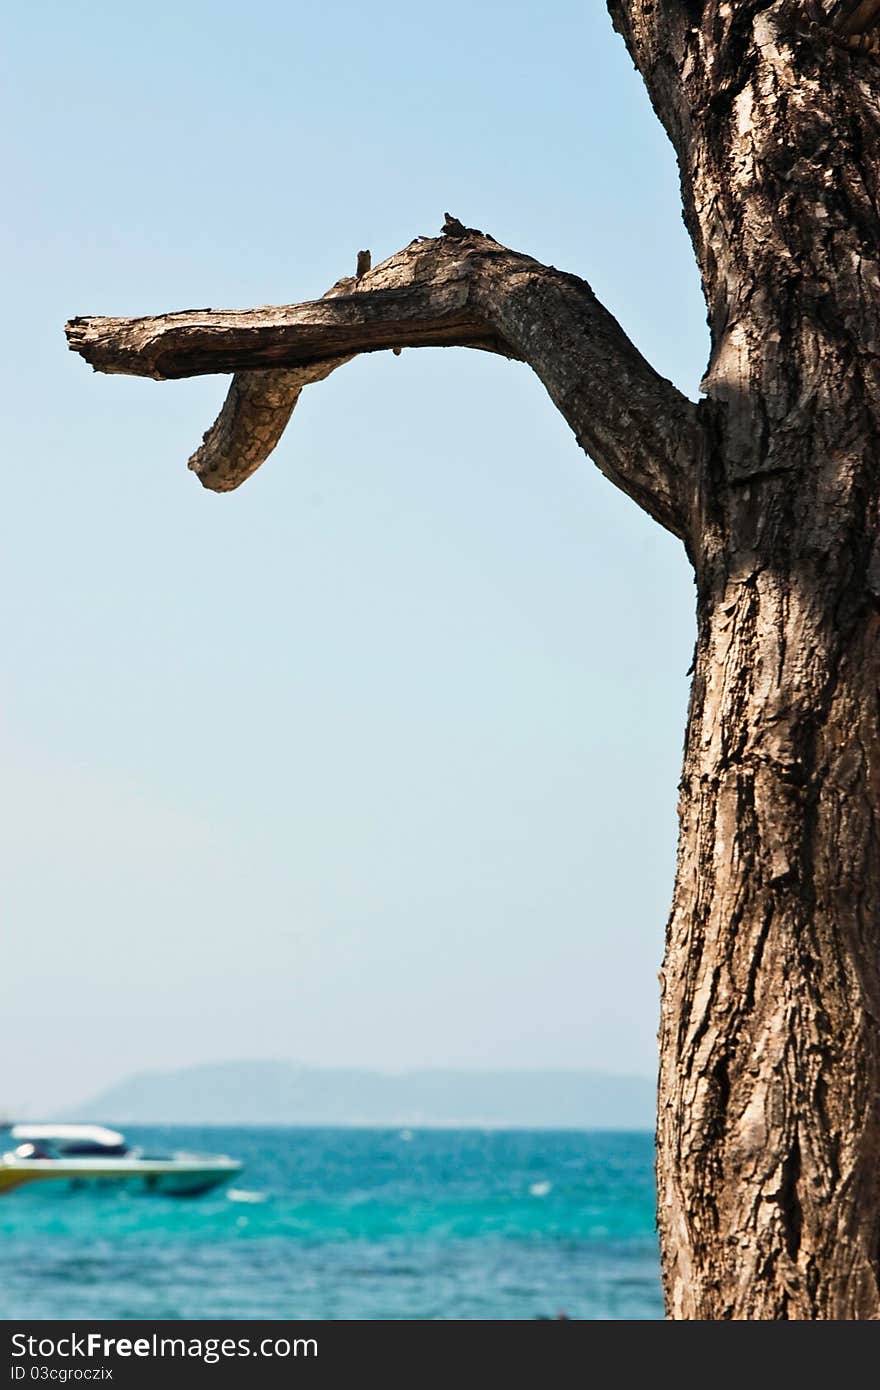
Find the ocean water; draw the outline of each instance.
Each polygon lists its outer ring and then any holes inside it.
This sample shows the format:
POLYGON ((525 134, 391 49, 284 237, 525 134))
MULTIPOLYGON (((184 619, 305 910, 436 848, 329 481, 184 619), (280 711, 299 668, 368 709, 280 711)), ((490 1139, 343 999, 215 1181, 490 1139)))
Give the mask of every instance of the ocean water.
POLYGON ((530 1319, 565 1314, 576 1319, 659 1319, 662 1315, 654 1215, 651 1135, 627 1133, 241 1128, 126 1128, 127 1137, 152 1149, 176 1148, 232 1154, 247 1165, 233 1185, 189 1200, 115 1189, 70 1189, 65 1183, 23 1188, 0 1197, 0 1228, 4 1273, 0 1291, 0 1317, 27 1319, 530 1319))

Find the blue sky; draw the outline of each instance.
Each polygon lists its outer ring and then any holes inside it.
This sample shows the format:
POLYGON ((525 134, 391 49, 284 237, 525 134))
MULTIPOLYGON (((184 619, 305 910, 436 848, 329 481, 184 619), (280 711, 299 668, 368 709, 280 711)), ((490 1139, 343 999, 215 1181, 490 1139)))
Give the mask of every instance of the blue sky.
POLYGON ((150 7, 38 2, 16 12, 2 62, 8 216, 4 228, 6 343, 0 744, 6 769, 3 836, 4 995, 0 1107, 32 1113, 75 1101, 129 1071, 237 1056, 376 1066, 565 1066, 653 1072, 660 958, 674 866, 675 810, 693 633, 693 585, 681 547, 599 476, 526 368, 471 351, 429 350, 361 359, 307 392, 277 453, 237 494, 205 494, 184 463, 222 402, 226 377, 163 384, 95 375, 64 346, 66 318, 317 298, 369 245, 375 264, 418 234, 436 233, 447 210, 512 246, 585 276, 658 368, 694 396, 706 357, 705 313, 679 210, 675 161, 601 3, 410 6, 392 0, 368 16, 359 5, 155 3, 150 7))

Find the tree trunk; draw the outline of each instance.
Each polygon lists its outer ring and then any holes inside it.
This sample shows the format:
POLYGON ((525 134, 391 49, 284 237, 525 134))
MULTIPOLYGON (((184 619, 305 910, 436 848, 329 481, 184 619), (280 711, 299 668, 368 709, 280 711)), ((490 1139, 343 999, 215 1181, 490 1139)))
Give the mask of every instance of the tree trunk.
POLYGON ((878 720, 878 644, 880 449, 877 148, 880 68, 808 33, 792 5, 631 6, 626 32, 680 155, 686 215, 702 271, 713 334, 689 544, 698 580, 698 637, 681 794, 678 871, 663 974, 657 1167, 660 1228, 667 1306, 673 1318, 875 1318, 880 1316, 880 751, 878 720))
POLYGON ((789 541, 799 528, 782 506, 777 529, 744 555, 731 554, 699 597, 699 639, 681 793, 679 867, 663 974, 658 1162, 659 1217, 668 1308, 674 1318, 871 1318, 879 1316, 878 1277, 880 1233, 880 953, 877 948, 880 865, 877 613, 854 593, 853 557, 864 553, 864 499, 853 497, 851 510, 814 528, 819 549, 811 555, 789 541))
POLYGON ((222 492, 239 486, 275 447, 304 389, 360 353, 407 346, 458 345, 507 354, 531 364, 585 449, 608 477, 685 544, 697 577, 698 636, 681 793, 679 861, 663 976, 657 1162, 660 1229, 667 1308, 672 1318, 880 1318, 880 387, 880 0, 607 0, 678 155, 685 215, 703 278, 712 341, 703 402, 696 408, 647 364, 585 282, 519 254, 448 216, 441 238, 420 238, 372 270, 362 261, 319 302, 250 311, 198 311, 139 320, 75 319, 67 326, 70 345, 100 370, 166 378, 235 370, 227 403, 189 463, 206 487, 222 492))

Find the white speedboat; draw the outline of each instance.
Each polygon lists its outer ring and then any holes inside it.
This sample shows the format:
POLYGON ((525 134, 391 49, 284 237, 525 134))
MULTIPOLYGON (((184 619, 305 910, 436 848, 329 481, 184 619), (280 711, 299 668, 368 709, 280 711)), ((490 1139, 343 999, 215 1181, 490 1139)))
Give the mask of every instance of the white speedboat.
POLYGON ((62 1124, 14 1124, 5 1130, 15 1146, 0 1156, 0 1195, 27 1183, 65 1180, 78 1186, 88 1184, 121 1184, 173 1196, 195 1196, 220 1185, 240 1172, 243 1163, 224 1155, 205 1155, 176 1152, 169 1155, 152 1155, 137 1147, 130 1147, 121 1133, 101 1126, 62 1124))

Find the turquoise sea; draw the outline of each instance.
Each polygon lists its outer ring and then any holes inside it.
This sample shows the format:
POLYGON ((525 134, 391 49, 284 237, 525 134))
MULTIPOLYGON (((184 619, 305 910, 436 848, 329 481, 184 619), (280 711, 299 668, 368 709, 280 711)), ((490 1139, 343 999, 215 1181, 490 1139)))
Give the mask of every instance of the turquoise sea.
POLYGON ((190 1200, 113 1190, 71 1190, 61 1184, 21 1189, 0 1197, 0 1228, 5 1276, 0 1289, 0 1316, 6 1319, 530 1319, 565 1314, 576 1319, 657 1319, 662 1317, 654 1212, 652 1136, 633 1133, 241 1128, 125 1128, 128 1139, 149 1147, 225 1152, 245 1160, 246 1167, 233 1186, 190 1200))

